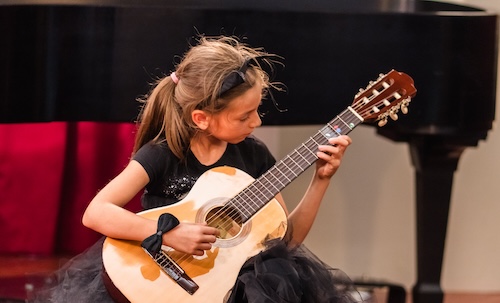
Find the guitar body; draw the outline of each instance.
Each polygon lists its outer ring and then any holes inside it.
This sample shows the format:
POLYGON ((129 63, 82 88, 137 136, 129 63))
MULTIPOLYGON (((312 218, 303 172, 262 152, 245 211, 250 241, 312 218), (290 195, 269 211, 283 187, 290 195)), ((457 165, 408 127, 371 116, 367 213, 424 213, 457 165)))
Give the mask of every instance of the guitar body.
MULTIPOLYGON (((185 272, 199 287, 194 293, 190 294, 168 275, 161 268, 142 248, 140 242, 106 238, 103 248, 103 261, 105 270, 115 287, 131 302, 222 302, 235 283, 240 269, 246 260, 264 249, 264 242, 271 238, 283 237, 286 231, 287 215, 279 202, 273 199, 255 214, 251 219, 234 230, 234 228, 223 238, 216 241, 211 250, 201 257, 176 252, 166 247, 162 248, 185 272)), ((138 213, 138 215, 157 220, 162 213, 172 213, 182 222, 205 222, 208 213, 221 206, 221 205, 255 180, 247 174, 233 167, 219 167, 205 172, 199 179, 185 198, 174 205, 152 209, 138 213)))

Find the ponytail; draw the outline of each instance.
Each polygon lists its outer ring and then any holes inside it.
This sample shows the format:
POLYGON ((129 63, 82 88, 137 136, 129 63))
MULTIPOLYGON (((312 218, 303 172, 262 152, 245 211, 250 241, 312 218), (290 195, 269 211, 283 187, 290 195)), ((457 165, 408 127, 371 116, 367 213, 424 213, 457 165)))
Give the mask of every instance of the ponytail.
POLYGON ((189 128, 185 123, 182 116, 182 110, 175 100, 175 90, 176 86, 170 77, 165 77, 159 80, 145 100, 141 100, 144 104, 139 115, 138 123, 139 125, 134 144, 133 153, 135 153, 144 145, 151 141, 158 143, 166 141, 169 147, 175 155, 181 159, 184 158, 184 151, 189 143, 190 133, 189 128))

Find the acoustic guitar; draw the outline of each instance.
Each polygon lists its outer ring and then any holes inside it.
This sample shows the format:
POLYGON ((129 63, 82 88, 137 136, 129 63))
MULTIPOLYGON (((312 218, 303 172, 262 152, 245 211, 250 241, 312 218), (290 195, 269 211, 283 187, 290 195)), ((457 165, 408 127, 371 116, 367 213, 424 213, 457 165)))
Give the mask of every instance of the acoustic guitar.
POLYGON ((162 213, 171 213, 182 222, 204 222, 219 229, 220 235, 210 250, 200 257, 178 252, 165 246, 154 257, 141 247, 141 242, 106 238, 103 247, 103 261, 108 289, 117 302, 223 302, 231 291, 241 267, 248 258, 257 254, 265 248, 264 243, 271 239, 283 237, 286 231, 287 216, 275 196, 317 160, 317 146, 327 144, 329 138, 348 133, 363 122, 377 122, 382 127, 390 117, 396 121, 398 112, 407 113, 410 100, 416 93, 412 78, 401 72, 392 70, 373 81, 355 95, 353 103, 260 177, 255 179, 239 169, 225 166, 212 169, 201 175, 187 196, 176 204, 144 211, 137 214, 144 217, 157 220, 162 213))

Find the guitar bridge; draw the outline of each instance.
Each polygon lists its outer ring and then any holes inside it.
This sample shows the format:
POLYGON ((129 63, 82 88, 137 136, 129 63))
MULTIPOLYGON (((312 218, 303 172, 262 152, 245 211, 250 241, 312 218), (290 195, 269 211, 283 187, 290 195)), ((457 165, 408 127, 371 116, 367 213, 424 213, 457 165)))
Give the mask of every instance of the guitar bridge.
POLYGON ((199 287, 185 272, 175 261, 162 250, 154 257, 145 249, 144 250, 155 262, 167 275, 171 278, 182 288, 191 295, 195 293, 199 288, 199 287))

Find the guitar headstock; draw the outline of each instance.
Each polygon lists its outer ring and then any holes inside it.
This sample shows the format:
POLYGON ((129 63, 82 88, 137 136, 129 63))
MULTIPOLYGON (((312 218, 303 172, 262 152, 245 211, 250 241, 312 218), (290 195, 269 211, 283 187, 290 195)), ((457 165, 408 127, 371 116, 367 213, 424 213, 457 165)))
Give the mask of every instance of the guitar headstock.
POLYGON ((393 70, 385 74, 380 74, 379 78, 375 81, 371 81, 365 89, 360 89, 359 93, 355 95, 352 107, 366 122, 370 122, 379 121, 377 125, 382 126, 386 124, 389 117, 394 120, 399 119, 397 114, 400 110, 405 115, 408 111, 408 106, 412 98, 416 93, 416 89, 412 78, 406 74, 393 70))

